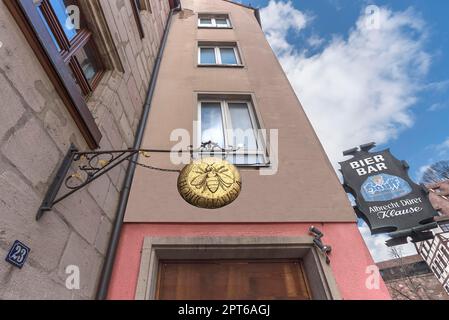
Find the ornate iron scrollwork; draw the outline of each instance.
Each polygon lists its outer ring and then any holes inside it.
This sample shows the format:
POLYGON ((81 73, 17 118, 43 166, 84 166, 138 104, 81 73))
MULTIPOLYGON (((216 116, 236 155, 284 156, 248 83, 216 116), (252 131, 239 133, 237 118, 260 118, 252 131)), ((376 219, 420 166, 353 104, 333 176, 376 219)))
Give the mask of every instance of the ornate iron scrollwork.
POLYGON ((39 209, 36 218, 38 220, 42 217, 45 212, 52 210, 53 206, 79 190, 83 188, 110 171, 125 161, 129 161, 134 164, 150 169, 168 172, 180 172, 180 170, 165 169, 155 167, 138 162, 134 157, 138 154, 149 159, 151 153, 180 153, 189 152, 192 157, 195 152, 218 152, 226 154, 239 150, 231 147, 226 149, 211 141, 208 142, 202 143, 200 147, 195 150, 191 145, 188 150, 177 150, 138 149, 117 150, 95 151, 81 152, 72 144, 59 168, 56 176, 51 184, 39 209), (63 184, 69 190, 61 196, 57 197, 63 184), (71 168, 75 169, 73 173, 69 174, 71 168))

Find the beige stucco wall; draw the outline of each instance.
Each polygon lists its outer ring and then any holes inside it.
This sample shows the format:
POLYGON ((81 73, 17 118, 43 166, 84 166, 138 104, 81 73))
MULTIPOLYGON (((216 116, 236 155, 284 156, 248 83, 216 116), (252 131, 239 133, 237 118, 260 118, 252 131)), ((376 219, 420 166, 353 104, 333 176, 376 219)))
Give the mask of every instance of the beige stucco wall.
MULTIPOLYGON (((126 167, 117 168, 88 187, 58 204, 52 212, 48 212, 39 222, 35 222, 35 215, 63 157, 72 142, 81 150, 86 150, 87 146, 77 127, 59 97, 35 55, 4 3, 0 1, 0 224, 0 299, 89 299, 94 297, 97 282, 107 247, 126 167), (32 249, 26 264, 22 270, 17 269, 3 260, 14 241, 19 239, 32 249), (65 272, 67 265, 77 265, 80 269, 81 290, 67 290, 65 286, 67 276, 65 272)), ((103 135, 101 149, 118 149, 132 147, 134 134, 141 116, 143 104, 160 41, 169 11, 168 0, 151 0, 153 13, 142 13, 146 37, 142 42, 139 37, 130 2, 123 0, 89 0, 99 2, 106 21, 106 25, 112 36, 113 44, 117 49, 124 71, 109 70, 88 102, 90 108, 103 135)))
MULTIPOLYGON (((324 152, 297 98, 255 18, 253 10, 221 0, 182 0, 183 11, 174 16, 162 64, 143 145, 147 148, 171 149, 177 142, 170 142, 170 133, 177 128, 188 129, 192 135, 193 121, 197 119, 197 92, 226 92, 252 94, 256 108, 266 129, 279 129, 279 172, 272 176, 261 176, 255 169, 241 169, 243 189, 239 198, 228 207, 213 211, 197 209, 184 202, 177 192, 176 184, 177 174, 160 172, 137 168, 126 213, 126 222, 281 222, 304 221, 355 221, 354 213, 324 152), (228 41, 237 42, 245 68, 197 67, 197 41, 228 41), (233 29, 220 30, 214 29, 197 29, 197 13, 229 13, 233 29)), ((173 166, 166 155, 153 154, 151 159, 142 161, 165 168, 182 168, 173 166)))

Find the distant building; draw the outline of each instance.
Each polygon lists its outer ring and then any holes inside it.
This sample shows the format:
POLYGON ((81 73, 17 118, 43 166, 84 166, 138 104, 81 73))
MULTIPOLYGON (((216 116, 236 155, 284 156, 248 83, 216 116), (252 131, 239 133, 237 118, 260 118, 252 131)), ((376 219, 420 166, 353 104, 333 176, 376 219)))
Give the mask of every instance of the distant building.
POLYGON ((449 292, 449 233, 437 233, 433 240, 425 241, 417 244, 416 247, 418 252, 427 263, 430 267, 432 271, 443 286, 448 294, 449 292))
POLYGON ((415 255, 406 257, 394 259, 378 263, 377 265, 391 295, 394 300, 449 300, 449 296, 444 289, 427 264, 420 255, 415 255))
MULTIPOLYGON (((426 186, 431 190, 429 197, 431 202, 436 210, 438 210, 442 216, 449 220, 449 179, 441 182, 426 186)), ((444 232, 449 232, 449 229, 445 229, 444 232)))
POLYGON ((432 271, 448 293, 449 293, 449 196, 449 180, 447 180, 442 182, 427 186, 431 192, 429 196, 434 208, 440 212, 441 216, 435 219, 438 221, 440 228, 436 230, 436 235, 434 239, 416 244, 416 248, 418 252, 430 267, 432 271))
MULTIPOLYGON (((359 231, 353 209, 300 103, 264 34, 258 9, 227 0, 38 0, 0 0, 0 98, 0 299, 250 299, 391 299, 382 280, 377 291, 367 288, 365 270, 374 263, 359 231), (170 157, 174 150, 198 150, 187 155, 187 162, 208 156, 207 142, 216 142, 215 156, 226 158, 240 169, 243 184, 239 199, 230 205, 213 211, 190 206, 178 193, 177 178, 184 166, 170 157), (63 180, 59 196, 78 186, 83 188, 63 199, 36 222, 38 208, 49 209, 46 194, 63 180), (5 260, 17 240, 30 249, 28 258, 21 269, 5 260), (71 145, 93 157, 78 154, 66 180, 58 172, 71 145), (131 153, 130 149, 152 149, 151 159, 146 151, 138 161, 129 160, 115 167, 112 154, 131 153), (79 290, 66 283, 72 268, 78 270, 79 290), (180 132, 185 146, 181 147, 173 139, 180 132), (88 184, 93 171, 99 179, 88 184), (316 238, 309 232, 310 226, 314 227, 316 238)), ((224 167, 208 166, 189 182, 192 191, 209 189, 212 199, 240 180, 223 172, 224 167)))

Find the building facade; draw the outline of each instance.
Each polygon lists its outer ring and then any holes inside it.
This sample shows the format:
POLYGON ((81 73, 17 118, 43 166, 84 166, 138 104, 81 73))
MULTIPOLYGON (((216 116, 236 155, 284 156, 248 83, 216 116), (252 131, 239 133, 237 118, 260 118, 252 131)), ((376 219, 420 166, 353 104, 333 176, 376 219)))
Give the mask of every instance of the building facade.
POLYGON ((143 111, 147 91, 170 10, 170 2, 160 0, 69 0, 6 0, 0 2, 0 101, 0 299, 91 299, 95 296, 113 225, 116 218, 117 207, 127 167, 123 164, 82 190, 63 201, 36 222, 36 213, 49 186, 55 177, 57 169, 72 143, 80 150, 114 150, 132 147, 143 111), (16 239, 32 249, 25 264, 20 270, 4 260, 16 239), (79 288, 73 283, 70 291, 66 285, 67 278, 72 274, 73 266, 79 270, 79 288))
POLYGON ((418 243, 415 246, 417 251, 428 265, 436 277, 443 286, 447 293, 449 294, 449 181, 447 180, 427 186, 430 191, 429 197, 433 207, 441 214, 436 219, 440 227, 435 232, 435 237, 434 239, 418 243))
POLYGON ((418 252, 426 262, 438 280, 443 286, 447 293, 449 294, 449 233, 445 232, 439 232, 435 235, 434 239, 422 242, 416 244, 416 248, 418 252))
MULTIPOLYGON (((281 67, 265 38, 257 9, 224 0, 183 0, 172 16, 151 103, 151 108, 141 147, 159 151, 141 156, 132 182, 122 225, 114 243, 118 243, 113 262, 112 276, 103 289, 110 299, 391 299, 381 278, 377 287, 369 285, 370 268, 374 263, 357 228, 354 212, 320 143, 281 67), (190 205, 182 199, 177 190, 177 173, 186 164, 175 161, 170 150, 187 150, 190 145, 196 150, 209 140, 225 148, 232 146, 224 155, 238 167, 242 180, 241 195, 229 205, 216 210, 202 209, 190 205), (241 140, 237 128, 251 133, 241 140), (308 230, 315 225, 315 235, 324 235, 315 239, 308 230)), ((191 156, 200 159, 207 152, 195 151, 191 156)))
POLYGON ((393 300, 449 300, 449 296, 430 268, 420 255, 413 255, 415 256, 400 257, 378 263, 377 265, 390 293, 393 300))

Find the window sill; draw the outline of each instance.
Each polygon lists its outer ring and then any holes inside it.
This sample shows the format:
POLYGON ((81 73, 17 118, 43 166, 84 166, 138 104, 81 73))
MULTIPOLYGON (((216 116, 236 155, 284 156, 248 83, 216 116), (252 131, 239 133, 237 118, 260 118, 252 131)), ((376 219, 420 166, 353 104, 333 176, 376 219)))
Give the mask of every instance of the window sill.
POLYGON ((242 64, 233 65, 227 64, 198 64, 197 66, 201 68, 215 67, 218 68, 244 68, 244 65, 242 64))
POLYGON ((235 164, 233 165, 242 170, 257 170, 263 168, 269 168, 271 165, 268 163, 264 164, 260 163, 262 164, 235 164))
POLYGON ((231 27, 227 26, 229 27, 222 27, 206 26, 198 26, 198 29, 233 29, 232 25, 231 27))

